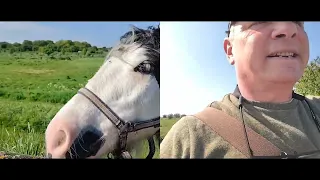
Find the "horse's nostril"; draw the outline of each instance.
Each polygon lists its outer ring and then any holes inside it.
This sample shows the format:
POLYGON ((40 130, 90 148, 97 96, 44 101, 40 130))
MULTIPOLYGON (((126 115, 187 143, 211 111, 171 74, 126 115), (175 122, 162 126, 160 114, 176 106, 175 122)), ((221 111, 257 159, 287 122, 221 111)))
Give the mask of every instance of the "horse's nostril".
POLYGON ((77 127, 72 124, 66 122, 59 118, 55 118, 49 125, 45 133, 45 138, 46 152, 52 154, 52 158, 63 158, 67 150, 70 146, 73 140, 77 134, 77 127))
POLYGON ((102 138, 101 140, 102 134, 103 136, 102 132, 91 126, 81 131, 81 132, 77 138, 75 140, 70 148, 70 152, 66 152, 66 158, 84 158, 92 156, 94 156, 98 151, 103 144, 104 142, 102 138))
POLYGON ((66 133, 64 131, 60 130, 57 134, 57 139, 58 137, 57 143, 57 147, 60 147, 58 146, 64 145, 62 144, 66 142, 66 133))

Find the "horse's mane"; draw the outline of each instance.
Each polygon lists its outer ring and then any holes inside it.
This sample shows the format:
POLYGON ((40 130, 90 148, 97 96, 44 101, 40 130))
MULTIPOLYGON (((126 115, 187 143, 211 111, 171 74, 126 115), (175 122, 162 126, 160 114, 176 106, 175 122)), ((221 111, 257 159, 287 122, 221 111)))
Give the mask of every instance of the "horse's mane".
POLYGON ((157 50, 161 49, 160 48, 160 27, 150 26, 146 29, 148 30, 141 29, 134 26, 133 26, 131 31, 128 32, 121 36, 120 41, 122 44, 129 45, 133 43, 138 43, 142 45, 140 46, 143 46, 157 50))
POLYGON ((106 60, 111 56, 115 56, 119 57, 119 53, 123 54, 127 50, 134 46, 138 48, 142 47, 147 49, 147 54, 149 61, 153 62, 154 63, 159 63, 160 57, 159 59, 160 53, 160 27, 159 25, 157 26, 149 26, 146 30, 132 26, 132 29, 124 34, 124 35, 120 37, 120 40, 117 45, 114 46, 109 53, 106 58, 106 60))

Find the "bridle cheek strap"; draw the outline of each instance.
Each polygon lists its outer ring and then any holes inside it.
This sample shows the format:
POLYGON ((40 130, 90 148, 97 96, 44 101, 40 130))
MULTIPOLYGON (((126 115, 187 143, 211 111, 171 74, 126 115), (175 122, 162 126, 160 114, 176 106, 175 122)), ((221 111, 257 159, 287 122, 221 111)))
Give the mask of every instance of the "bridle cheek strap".
MULTIPOLYGON (((116 156, 120 158, 130 159, 132 158, 129 152, 127 150, 126 152, 127 139, 128 133, 132 132, 136 132, 144 129, 153 127, 156 128, 160 127, 160 115, 159 117, 144 121, 130 122, 126 122, 120 118, 117 114, 98 97, 91 91, 86 88, 82 88, 77 92, 87 98, 89 100, 119 129, 119 148, 117 152, 116 150, 116 156)), ((153 140, 153 136, 148 139, 149 145, 149 153, 147 157, 148 158, 152 158, 155 152, 154 142, 153 140)), ((157 130, 156 135, 158 132, 157 130)))

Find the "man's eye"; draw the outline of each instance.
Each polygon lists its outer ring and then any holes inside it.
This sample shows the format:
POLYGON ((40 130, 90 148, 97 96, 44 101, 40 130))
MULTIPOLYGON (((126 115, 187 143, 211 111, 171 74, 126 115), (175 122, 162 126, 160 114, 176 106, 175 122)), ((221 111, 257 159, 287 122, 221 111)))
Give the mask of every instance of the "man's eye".
POLYGON ((249 28, 255 25, 261 24, 264 23, 268 23, 270 21, 254 21, 249 27, 249 28))
POLYGON ((258 24, 267 23, 269 21, 256 21, 252 24, 258 24))
MULTIPOLYGON (((250 26, 251 28, 254 24, 255 25, 266 23, 270 23, 270 21, 257 21, 253 22, 250 26)), ((303 26, 304 24, 304 22, 302 21, 291 21, 293 22, 299 25, 299 26, 303 26)))

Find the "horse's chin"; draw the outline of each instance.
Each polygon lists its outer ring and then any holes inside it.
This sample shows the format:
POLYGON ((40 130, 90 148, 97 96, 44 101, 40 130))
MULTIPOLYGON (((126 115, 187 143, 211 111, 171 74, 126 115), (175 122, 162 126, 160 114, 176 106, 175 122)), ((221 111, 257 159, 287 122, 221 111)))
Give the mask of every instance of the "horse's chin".
POLYGON ((86 158, 89 159, 101 159, 101 158, 105 159, 107 153, 105 152, 100 151, 103 149, 100 149, 96 154, 96 155, 88 157, 86 158))
POLYGON ((102 158, 102 156, 97 154, 97 155, 88 157, 85 159, 97 159, 102 158))
POLYGON ((95 156, 89 156, 91 157, 87 157, 87 159, 96 159, 100 157, 95 156))

